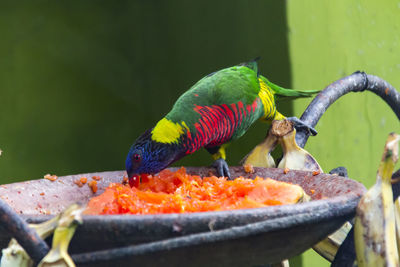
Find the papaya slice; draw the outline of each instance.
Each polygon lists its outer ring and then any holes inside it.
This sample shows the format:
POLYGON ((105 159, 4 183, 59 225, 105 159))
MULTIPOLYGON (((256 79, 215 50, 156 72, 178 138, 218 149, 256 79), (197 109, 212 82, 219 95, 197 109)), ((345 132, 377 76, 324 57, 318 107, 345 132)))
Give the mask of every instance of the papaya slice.
POLYGON ((111 183, 101 195, 94 197, 89 201, 85 214, 143 214, 174 213, 216 211, 238 209, 257 208, 275 205, 294 204, 304 200, 306 195, 300 186, 267 178, 256 177, 254 180, 241 177, 231 180, 220 178, 214 176, 206 177, 195 176, 187 174, 183 167, 175 172, 166 169, 155 176, 148 175, 146 179, 137 187, 132 187, 118 183, 111 183))

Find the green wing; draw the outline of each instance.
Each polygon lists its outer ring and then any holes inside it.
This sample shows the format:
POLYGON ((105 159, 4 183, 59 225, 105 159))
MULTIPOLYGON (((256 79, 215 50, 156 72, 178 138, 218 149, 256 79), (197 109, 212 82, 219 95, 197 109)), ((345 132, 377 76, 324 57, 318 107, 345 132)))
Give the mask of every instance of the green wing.
POLYGON ((200 114, 194 110, 195 106, 207 106, 237 103, 240 101, 245 105, 252 104, 258 96, 260 89, 258 78, 254 68, 257 68, 257 64, 247 63, 251 65, 239 65, 223 69, 210 74, 200 80, 181 96, 179 98, 174 105, 172 109, 166 116, 166 118, 174 122, 178 122, 185 121, 190 129, 193 131, 194 123, 198 121, 200 117, 200 114))

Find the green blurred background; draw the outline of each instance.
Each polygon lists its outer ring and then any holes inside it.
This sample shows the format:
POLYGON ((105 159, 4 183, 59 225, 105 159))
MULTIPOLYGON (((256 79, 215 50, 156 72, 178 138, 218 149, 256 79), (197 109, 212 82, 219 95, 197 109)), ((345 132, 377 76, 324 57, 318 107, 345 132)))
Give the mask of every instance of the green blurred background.
MULTIPOLYGON (((0 161, 0 184, 42 177, 46 173, 61 175, 99 171, 123 169, 126 154, 132 142, 145 130, 151 127, 168 112, 177 97, 202 77, 213 71, 261 56, 258 69, 272 81, 285 87, 304 89, 321 89, 332 82, 357 70, 380 76, 396 87, 400 87, 400 1, 347 0, 329 1, 292 0, 288 1, 259 0, 251 1, 170 1, 0 1, 0 147, 3 151, 0 161)), ((306 148, 315 156, 326 171, 341 165, 348 166, 350 176, 370 186, 373 182, 385 139, 390 130, 400 132, 400 125, 388 106, 375 95, 365 92, 346 96, 332 106, 317 126, 318 136, 310 139, 306 148)), ((265 136, 268 125, 259 122, 242 139, 230 146, 228 153, 228 162, 234 165, 265 136)), ((279 108, 284 114, 300 116, 310 100, 280 103, 279 108)), ((206 152, 201 151, 180 161, 176 165, 209 165, 212 161, 206 152)), ((293 259, 294 266, 324 266, 328 266, 327 262, 307 251, 307 257, 293 259)))
MULTIPOLYGON (((176 99, 202 77, 216 70, 261 56, 260 69, 274 81, 285 86, 291 86, 285 2, 255 1, 250 5, 244 1, 199 2, 175 1, 27 1, 23 4, 11 2, 0 2, 0 98, 2 102, 0 109, 0 147, 4 152, 0 162, 2 183, 40 177, 49 172, 61 175, 84 172, 123 169, 126 155, 131 144, 142 132, 151 127, 169 111, 176 99)), ((229 163, 234 164, 265 136, 268 125, 260 123, 243 139, 229 149, 229 163)), ((206 165, 212 162, 207 152, 202 151, 177 163, 181 165, 206 165)), ((291 114, 291 105, 286 105, 286 114, 291 114)))

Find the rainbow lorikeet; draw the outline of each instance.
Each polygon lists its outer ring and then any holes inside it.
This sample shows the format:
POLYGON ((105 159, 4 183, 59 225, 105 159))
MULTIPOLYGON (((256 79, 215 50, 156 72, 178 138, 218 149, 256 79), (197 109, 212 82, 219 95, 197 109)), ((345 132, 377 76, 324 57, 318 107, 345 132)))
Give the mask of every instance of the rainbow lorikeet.
MULTIPOLYGON (((154 128, 150 129, 140 136, 131 147, 126 160, 126 168, 131 184, 139 184, 139 174, 152 174, 157 173, 184 156, 192 153, 203 147, 211 154, 215 161, 213 166, 217 168, 218 176, 230 176, 228 166, 225 160, 225 144, 241 137, 255 121, 260 119, 265 121, 280 120, 286 118, 278 112, 275 103, 275 97, 307 97, 319 91, 300 91, 285 89, 272 83, 267 78, 258 74, 257 60, 223 69, 208 75, 200 80, 182 95, 178 99, 169 113, 156 124, 154 128)), ((294 124, 300 127, 306 126, 298 119, 293 117, 294 124)), ((308 126, 315 135, 315 130, 308 126)))

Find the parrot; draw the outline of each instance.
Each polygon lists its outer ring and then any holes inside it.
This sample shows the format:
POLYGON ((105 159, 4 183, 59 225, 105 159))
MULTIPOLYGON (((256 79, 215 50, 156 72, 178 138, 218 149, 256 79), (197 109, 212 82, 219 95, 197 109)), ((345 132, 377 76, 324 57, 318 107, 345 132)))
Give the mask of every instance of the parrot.
MULTIPOLYGON (((156 123, 154 127, 146 131, 134 142, 129 151, 126 160, 126 169, 131 187, 139 185, 141 175, 155 174, 164 169, 174 162, 189 154, 193 153, 201 148, 205 148, 215 160, 212 166, 216 168, 218 175, 230 178, 229 168, 226 162, 226 148, 227 144, 243 136, 252 124, 258 120, 270 122, 287 118, 279 112, 275 104, 275 100, 284 97, 296 98, 301 97, 309 97, 320 91, 318 90, 301 91, 283 88, 271 82, 265 77, 259 74, 258 70, 257 59, 230 67, 211 73, 200 80, 178 98, 169 113, 156 123)), ((314 129, 295 117, 290 117, 296 127, 306 127, 314 135, 318 132, 314 129)))

